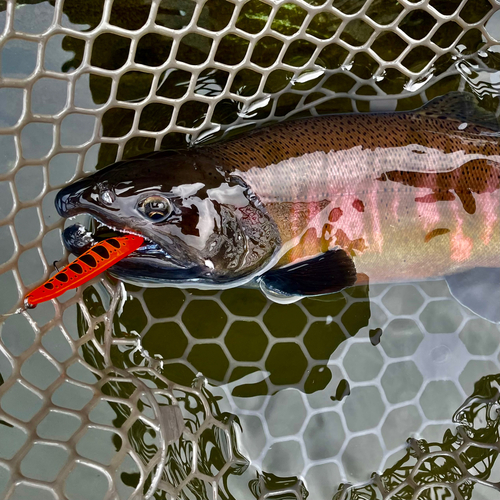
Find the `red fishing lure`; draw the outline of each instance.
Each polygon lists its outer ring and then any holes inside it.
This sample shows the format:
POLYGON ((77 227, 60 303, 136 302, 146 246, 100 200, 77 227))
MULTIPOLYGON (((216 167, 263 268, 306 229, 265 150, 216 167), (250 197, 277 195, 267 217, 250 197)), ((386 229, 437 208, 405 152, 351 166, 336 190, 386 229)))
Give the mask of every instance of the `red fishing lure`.
POLYGON ((95 245, 40 286, 25 296, 24 301, 25 308, 33 308, 38 304, 57 297, 69 290, 77 287, 85 283, 104 271, 140 247, 144 241, 142 237, 129 234, 125 236, 110 238, 102 241, 95 245))

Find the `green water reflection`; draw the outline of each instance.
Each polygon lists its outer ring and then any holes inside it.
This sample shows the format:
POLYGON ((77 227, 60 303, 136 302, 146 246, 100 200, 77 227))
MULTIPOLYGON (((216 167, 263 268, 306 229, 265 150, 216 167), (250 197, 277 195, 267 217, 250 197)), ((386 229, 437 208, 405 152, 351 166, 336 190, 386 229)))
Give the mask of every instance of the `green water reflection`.
MULTIPOLYGON (((255 371, 262 370, 268 372, 268 380, 236 387, 232 394, 243 397, 269 394, 286 387, 295 386, 308 393, 325 389, 332 377, 327 362, 340 345, 368 324, 370 317, 370 305, 368 297, 368 286, 353 288, 330 296, 304 300, 303 304, 312 317, 308 320, 302 309, 295 304, 283 305, 269 304, 257 290, 232 289, 216 294, 231 316, 229 328, 227 314, 215 300, 206 300, 207 296, 193 290, 188 292, 191 300, 181 312, 185 296, 183 292, 173 288, 153 289, 134 291, 135 287, 127 286, 129 297, 120 313, 115 316, 113 334, 116 338, 141 337, 144 361, 162 359, 161 371, 167 378, 187 386, 199 371, 212 383, 233 382, 255 371), (149 321, 143 307, 148 307, 151 317, 149 321)), ((131 348, 129 352, 121 351, 120 367, 133 366, 138 360, 137 350, 131 348)))

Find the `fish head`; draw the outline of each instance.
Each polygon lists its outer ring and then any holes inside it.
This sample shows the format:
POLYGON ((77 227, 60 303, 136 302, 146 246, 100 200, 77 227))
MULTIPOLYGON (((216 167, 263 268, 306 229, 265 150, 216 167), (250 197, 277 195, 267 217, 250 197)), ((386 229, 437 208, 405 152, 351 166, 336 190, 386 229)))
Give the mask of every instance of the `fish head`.
MULTIPOLYGON (((281 242, 277 226, 257 197, 241 178, 223 171, 207 155, 193 152, 161 152, 146 157, 119 162, 95 173, 64 188, 58 193, 55 202, 58 213, 67 218, 87 213, 101 224, 115 231, 140 235, 147 241, 144 246, 112 267, 110 271, 120 278, 137 283, 167 283, 180 284, 187 283, 217 286, 248 280, 265 268, 279 249, 281 242)), ((86 248, 82 241, 86 232, 67 229, 65 245, 76 254, 86 248)))

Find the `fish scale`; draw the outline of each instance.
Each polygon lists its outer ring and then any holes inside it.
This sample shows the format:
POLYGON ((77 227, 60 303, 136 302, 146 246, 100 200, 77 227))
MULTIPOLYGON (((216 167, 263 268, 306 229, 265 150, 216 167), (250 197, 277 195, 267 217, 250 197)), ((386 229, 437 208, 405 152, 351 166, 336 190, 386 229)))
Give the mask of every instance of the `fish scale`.
POLYGON ((470 123, 465 130, 457 128, 464 122, 452 119, 443 119, 416 113, 396 113, 390 114, 341 115, 309 119, 284 123, 223 144, 207 147, 215 161, 239 171, 244 171, 256 167, 264 168, 293 157, 299 157, 308 152, 316 151, 349 150, 357 146, 371 150, 412 145, 432 148, 447 153, 465 148, 466 152, 489 155, 498 153, 498 140, 481 134, 492 133, 489 129, 470 123))

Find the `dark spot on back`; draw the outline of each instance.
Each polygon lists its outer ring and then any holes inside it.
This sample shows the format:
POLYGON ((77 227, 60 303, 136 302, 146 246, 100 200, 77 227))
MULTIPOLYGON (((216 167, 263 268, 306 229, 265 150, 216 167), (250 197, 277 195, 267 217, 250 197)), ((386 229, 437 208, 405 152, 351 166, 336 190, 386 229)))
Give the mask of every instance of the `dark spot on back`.
POLYGON ((68 276, 64 273, 60 273, 55 276, 55 277, 58 281, 63 282, 67 282, 68 280, 68 276))
POLYGON ((51 290, 55 287, 54 286, 53 284, 49 282, 50 283, 47 283, 44 285, 46 289, 51 290))

